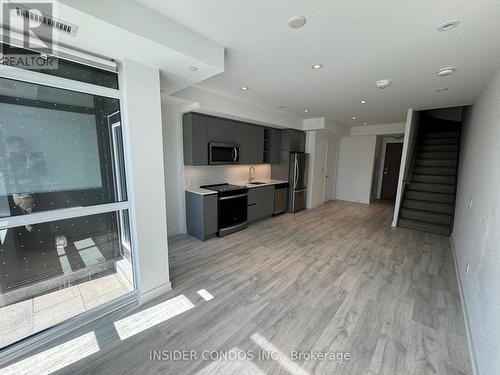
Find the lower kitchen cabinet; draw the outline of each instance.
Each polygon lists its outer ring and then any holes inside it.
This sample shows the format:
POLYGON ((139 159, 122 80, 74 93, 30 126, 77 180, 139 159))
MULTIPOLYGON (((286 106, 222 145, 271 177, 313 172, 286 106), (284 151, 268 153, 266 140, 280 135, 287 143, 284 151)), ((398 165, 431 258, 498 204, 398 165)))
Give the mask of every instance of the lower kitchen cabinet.
POLYGON ((186 220, 187 232, 191 235, 203 241, 216 235, 218 228, 218 194, 212 194, 204 195, 186 191, 186 220))
POLYGON ((274 204, 274 191, 275 187, 274 186, 270 186, 254 187, 249 189, 248 194, 248 222, 253 222, 267 218, 272 216, 273 212, 274 204))

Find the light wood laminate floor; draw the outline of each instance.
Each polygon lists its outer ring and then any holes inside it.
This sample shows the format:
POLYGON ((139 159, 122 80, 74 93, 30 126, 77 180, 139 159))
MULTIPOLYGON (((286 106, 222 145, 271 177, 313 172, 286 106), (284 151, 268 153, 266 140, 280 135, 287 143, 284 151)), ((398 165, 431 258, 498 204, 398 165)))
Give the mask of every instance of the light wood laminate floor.
POLYGON ((60 373, 77 374, 339 374, 361 375, 370 374, 431 374, 448 375, 471 374, 470 363, 454 266, 448 238, 406 229, 390 229, 392 207, 384 204, 366 205, 342 202, 330 202, 324 206, 292 215, 286 214, 252 225, 248 229, 226 237, 202 242, 187 236, 178 237, 170 242, 171 274, 174 292, 166 298, 144 306, 130 318, 117 317, 114 323, 95 323, 68 338, 76 345, 81 337, 85 337, 83 349, 74 348, 57 362, 61 352, 55 344, 38 354, 42 359, 35 364, 24 361, 3 370, 20 372, 35 370, 39 373, 55 365, 60 373), (192 350, 197 358, 190 361, 176 360, 150 360, 150 350, 192 350), (294 351, 305 353, 348 353, 351 358, 340 361, 320 359, 294 360, 294 351), (240 360, 223 359, 205 360, 201 358, 208 351, 240 353, 240 360), (207 301, 197 293, 202 288, 214 296, 207 301), (257 358, 263 351, 273 354, 269 359, 257 358), (63 359, 70 365, 61 367, 63 359))

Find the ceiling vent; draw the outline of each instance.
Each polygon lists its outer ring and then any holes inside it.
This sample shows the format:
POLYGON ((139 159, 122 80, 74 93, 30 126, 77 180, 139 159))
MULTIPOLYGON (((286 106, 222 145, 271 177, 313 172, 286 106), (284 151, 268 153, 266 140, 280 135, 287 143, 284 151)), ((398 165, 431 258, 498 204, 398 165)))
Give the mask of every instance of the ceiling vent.
POLYGON ((51 16, 46 15, 39 12, 35 12, 29 9, 22 8, 20 7, 16 7, 16 15, 23 18, 32 20, 40 23, 45 25, 50 28, 55 29, 62 32, 74 37, 79 27, 70 23, 59 20, 51 16))

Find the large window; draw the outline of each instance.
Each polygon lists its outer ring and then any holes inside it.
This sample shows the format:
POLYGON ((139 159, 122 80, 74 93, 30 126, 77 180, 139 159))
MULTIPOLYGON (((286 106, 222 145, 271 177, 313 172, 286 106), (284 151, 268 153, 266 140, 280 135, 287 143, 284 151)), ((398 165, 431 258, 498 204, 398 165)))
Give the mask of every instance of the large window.
MULTIPOLYGON (((129 219, 119 96, 116 73, 101 72, 95 68, 61 62, 59 67, 65 71, 49 73, 59 77, 79 75, 86 89, 78 91, 72 87, 82 88, 82 84, 74 85, 68 80, 67 87, 54 87, 22 79, 22 74, 16 73, 15 77, 0 73, 0 348, 6 346, 132 291, 133 287, 129 219), (93 85, 105 86, 114 95, 102 96, 102 90, 93 90, 93 85)), ((31 71, 26 77, 34 77, 31 71)))

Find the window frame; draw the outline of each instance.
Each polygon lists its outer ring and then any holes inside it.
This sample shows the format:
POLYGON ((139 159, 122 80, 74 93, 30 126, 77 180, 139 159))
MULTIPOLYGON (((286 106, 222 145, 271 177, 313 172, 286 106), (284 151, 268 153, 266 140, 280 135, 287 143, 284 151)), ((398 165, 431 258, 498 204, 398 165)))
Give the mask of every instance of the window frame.
MULTIPOLYGON (((139 306, 138 294, 139 292, 137 258, 137 228, 135 214, 131 161, 129 128, 126 114, 125 99, 121 91, 124 87, 122 83, 123 73, 117 68, 119 88, 114 89, 32 71, 8 66, 0 66, 0 77, 28 83, 41 85, 120 100, 120 123, 122 130, 123 161, 124 165, 127 199, 123 201, 84 207, 73 207, 36 212, 23 215, 0 218, 0 230, 7 229, 17 226, 48 222, 58 220, 76 218, 96 214, 113 212, 122 213, 127 210, 129 215, 130 247, 132 259, 133 291, 126 294, 93 309, 82 313, 45 330, 27 337, 2 349, 0 357, 0 362, 5 363, 15 360, 59 337, 77 329, 97 319, 101 319, 112 313, 121 309, 139 306)), ((101 69, 101 66, 95 66, 101 69)))

